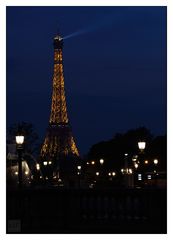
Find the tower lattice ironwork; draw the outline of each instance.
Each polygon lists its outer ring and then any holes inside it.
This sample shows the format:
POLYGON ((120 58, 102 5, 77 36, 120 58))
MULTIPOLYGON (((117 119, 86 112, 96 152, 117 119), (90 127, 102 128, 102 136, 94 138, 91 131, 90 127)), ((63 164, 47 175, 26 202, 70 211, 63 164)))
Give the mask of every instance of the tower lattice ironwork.
POLYGON ((50 115, 49 124, 44 142, 41 149, 41 158, 43 161, 47 161, 47 165, 50 162, 55 169, 57 168, 59 159, 71 157, 79 157, 79 153, 74 140, 68 118, 66 101, 65 94, 64 82, 63 65, 63 55, 62 57, 63 39, 59 36, 54 37, 54 62, 53 85, 52 100, 51 107, 51 111, 50 115))

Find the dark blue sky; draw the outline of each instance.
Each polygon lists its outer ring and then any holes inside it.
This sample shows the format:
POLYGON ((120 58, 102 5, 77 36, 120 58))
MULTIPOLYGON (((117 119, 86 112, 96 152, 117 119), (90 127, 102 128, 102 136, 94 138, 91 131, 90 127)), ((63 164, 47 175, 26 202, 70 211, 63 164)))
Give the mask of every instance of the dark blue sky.
POLYGON ((59 28, 63 37, 79 30, 87 30, 87 34, 83 34, 64 40, 64 72, 68 113, 77 145, 81 153, 86 153, 91 145, 99 141, 110 139, 116 132, 124 132, 129 129, 144 126, 148 127, 155 135, 164 134, 166 130, 166 7, 7 7, 7 125, 20 121, 32 122, 40 135, 40 140, 43 141, 48 123, 50 111, 53 65, 53 38, 59 28))

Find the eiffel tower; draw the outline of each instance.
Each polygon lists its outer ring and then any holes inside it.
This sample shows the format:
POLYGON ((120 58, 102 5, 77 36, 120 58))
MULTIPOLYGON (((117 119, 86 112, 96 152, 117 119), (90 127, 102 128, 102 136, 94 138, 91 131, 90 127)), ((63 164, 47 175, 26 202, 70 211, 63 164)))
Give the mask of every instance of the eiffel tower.
POLYGON ((73 159, 79 157, 79 153, 74 140, 68 118, 66 101, 65 94, 64 82, 63 65, 62 48, 63 50, 63 40, 58 34, 54 39, 54 62, 53 85, 52 100, 51 107, 51 111, 50 115, 49 124, 44 142, 42 146, 40 155, 43 168, 47 168, 51 169, 51 176, 55 175, 61 171, 61 166, 63 166, 63 162, 69 163, 73 159))

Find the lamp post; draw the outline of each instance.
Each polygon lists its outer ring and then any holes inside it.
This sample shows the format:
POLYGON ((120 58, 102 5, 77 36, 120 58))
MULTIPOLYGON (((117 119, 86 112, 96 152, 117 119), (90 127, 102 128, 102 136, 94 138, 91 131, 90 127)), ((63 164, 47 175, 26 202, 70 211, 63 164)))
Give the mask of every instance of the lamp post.
POLYGON ((137 179, 138 183, 140 181, 142 184, 144 176, 143 175, 143 163, 142 163, 144 151, 146 147, 146 142, 144 141, 139 141, 138 144, 139 152, 140 150, 139 157, 140 155, 139 160, 139 164, 137 168, 135 169, 139 169, 137 172, 137 179))
POLYGON ((158 176, 157 170, 157 166, 159 162, 158 159, 154 159, 153 161, 155 168, 154 166, 154 170, 155 184, 156 188, 157 186, 157 174, 158 176))
POLYGON ((79 165, 77 166, 78 172, 77 171, 78 177, 78 188, 80 188, 80 180, 81 170, 81 166, 79 165))
POLYGON ((24 136, 22 135, 17 135, 16 138, 16 144, 18 155, 18 174, 19 188, 23 187, 22 186, 22 153, 24 140, 24 136))
POLYGON ((100 175, 99 179, 101 184, 105 183, 104 182, 104 180, 105 172, 103 166, 104 162, 104 159, 101 159, 99 160, 100 164, 100 168, 99 166, 100 171, 99 175, 100 175))

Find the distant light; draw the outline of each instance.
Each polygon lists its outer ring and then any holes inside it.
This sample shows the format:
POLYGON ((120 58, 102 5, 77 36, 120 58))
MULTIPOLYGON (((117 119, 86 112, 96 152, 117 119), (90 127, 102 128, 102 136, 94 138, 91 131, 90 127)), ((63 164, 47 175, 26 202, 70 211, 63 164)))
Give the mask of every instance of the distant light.
POLYGON ((94 165, 95 163, 95 161, 92 161, 91 164, 94 165))
POLYGON ((96 175, 99 176, 99 172, 96 172, 96 175))
POLYGON ((154 159, 154 161, 153 161, 156 166, 158 163, 158 159, 154 159))
POLYGON ((132 173, 132 169, 128 169, 128 171, 131 175, 132 173))
POLYGON ((76 169, 81 170, 81 166, 80 165, 76 167, 78 168, 76 169))
POLYGON ((128 153, 123 154, 126 156, 128 156, 128 153))
POLYGON ((109 171, 108 175, 111 176, 111 173, 109 171))
POLYGON ((53 163, 50 161, 47 163, 50 165, 53 163))
POLYGON ((136 163, 135 162, 134 166, 137 170, 138 167, 138 164, 136 163))
POLYGON ((146 142, 138 142, 138 147, 140 150, 144 150, 146 146, 146 142))
POLYGON ((28 175, 28 171, 25 171, 25 175, 28 175))
POLYGON ((24 143, 24 136, 16 136, 16 143, 20 145, 24 143))
POLYGON ((145 160, 145 164, 148 164, 148 160, 145 160))
POLYGON ((133 163, 134 162, 137 161, 138 155, 134 155, 132 158, 133 163))
POLYGON ((42 177, 43 176, 40 176, 40 180, 42 177))
POLYGON ((18 172, 16 170, 15 175, 18 175, 18 172))
POLYGON ((40 164, 37 163, 36 165, 36 169, 39 170, 40 170, 40 164))
POLYGON ((47 161, 44 161, 43 164, 44 165, 46 166, 48 164, 47 161))
POLYGON ((115 176, 117 174, 114 172, 112 172, 112 176, 115 176))
POLYGON ((147 179, 150 180, 151 179, 151 175, 147 175, 147 179))
POLYGON ((138 180, 141 181, 142 179, 142 174, 138 174, 138 180))
POLYGON ((121 169, 122 174, 124 171, 124 169, 121 169))
POLYGON ((78 175, 80 175, 80 172, 77 172, 78 175))
POLYGON ((87 162, 87 165, 89 165, 89 162, 87 162))
POLYGON ((46 180, 48 180, 48 177, 46 177, 46 180))
POLYGON ((102 165, 104 163, 104 159, 100 159, 100 164, 102 165))

